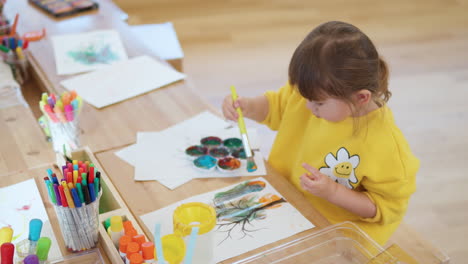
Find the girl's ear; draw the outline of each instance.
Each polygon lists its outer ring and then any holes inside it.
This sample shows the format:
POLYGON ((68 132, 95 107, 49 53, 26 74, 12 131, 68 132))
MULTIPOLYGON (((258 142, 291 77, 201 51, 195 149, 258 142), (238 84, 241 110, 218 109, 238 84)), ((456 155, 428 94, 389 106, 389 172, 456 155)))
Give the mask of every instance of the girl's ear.
POLYGON ((355 96, 355 102, 356 102, 358 106, 362 106, 370 102, 372 95, 370 91, 365 89, 363 89, 355 93, 354 98, 355 96))

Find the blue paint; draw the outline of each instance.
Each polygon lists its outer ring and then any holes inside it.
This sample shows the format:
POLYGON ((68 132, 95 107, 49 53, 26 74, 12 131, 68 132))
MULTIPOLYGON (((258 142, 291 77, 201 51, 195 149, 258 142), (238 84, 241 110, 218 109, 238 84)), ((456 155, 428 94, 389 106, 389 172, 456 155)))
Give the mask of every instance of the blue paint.
POLYGON ((194 160, 194 165, 199 168, 204 169, 209 169, 213 168, 216 164, 217 160, 213 157, 208 155, 203 155, 205 156, 198 157, 198 158, 194 160))

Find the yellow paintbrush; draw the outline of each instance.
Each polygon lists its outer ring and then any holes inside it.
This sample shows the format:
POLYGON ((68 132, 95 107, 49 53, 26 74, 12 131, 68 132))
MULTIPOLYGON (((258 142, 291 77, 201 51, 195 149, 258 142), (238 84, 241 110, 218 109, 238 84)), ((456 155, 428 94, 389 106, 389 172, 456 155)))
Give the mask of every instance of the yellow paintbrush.
MULTIPOLYGON (((246 126, 245 125, 243 116, 242 111, 240 107, 236 108, 239 117, 238 118, 238 125, 240 130, 242 141, 244 146, 244 150, 246 154, 247 160, 247 171, 250 172, 257 170, 257 167, 254 160, 253 153, 251 149, 247 134, 246 126)), ((231 86, 231 90, 232 98, 233 101, 236 101, 238 97, 237 94, 236 90, 234 86, 231 86)))

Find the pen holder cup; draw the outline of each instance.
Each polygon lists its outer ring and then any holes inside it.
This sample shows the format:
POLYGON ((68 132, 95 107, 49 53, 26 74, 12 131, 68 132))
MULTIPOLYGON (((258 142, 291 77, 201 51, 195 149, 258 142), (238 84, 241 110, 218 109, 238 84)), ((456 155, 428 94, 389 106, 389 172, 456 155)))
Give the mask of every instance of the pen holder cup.
POLYGON ((63 154, 63 155, 67 153, 69 154, 80 147, 79 132, 79 109, 74 111, 58 113, 45 112, 45 116, 47 117, 48 125, 53 146, 54 151, 63 154))
POLYGON ((193 227, 199 227, 199 231, 196 242, 193 258, 193 263, 209 263, 213 262, 213 250, 215 246, 214 241, 214 228, 216 225, 216 210, 210 205, 198 202, 192 202, 190 203, 186 203, 181 205, 176 208, 173 214, 173 219, 174 233, 183 237, 187 245, 193 227))
MULTIPOLYGON (((24 53, 24 56, 20 59, 16 56, 10 56, 12 57, 6 56, 4 59, 6 63, 10 66, 13 73, 14 77, 19 84, 23 84, 28 80, 30 76, 29 71, 29 65, 27 55, 27 53, 24 53)), ((1 32, 1 27, 0 30, 1 32)))
POLYGON ((90 249, 96 247, 98 240, 99 212, 99 201, 102 191, 101 192, 94 202, 92 202, 79 208, 73 208, 54 205, 55 209, 62 234, 66 248, 71 252, 78 252, 90 249))

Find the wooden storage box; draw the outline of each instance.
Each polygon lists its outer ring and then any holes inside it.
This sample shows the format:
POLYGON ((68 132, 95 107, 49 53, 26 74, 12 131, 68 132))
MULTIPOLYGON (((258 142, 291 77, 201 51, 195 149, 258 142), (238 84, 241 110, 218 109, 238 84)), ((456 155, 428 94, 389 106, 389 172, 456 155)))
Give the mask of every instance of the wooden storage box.
MULTIPOLYGON (((76 151, 72 152, 72 160, 90 161, 90 163, 94 163, 95 167, 101 172, 101 184, 103 193, 100 200, 99 213, 99 243, 106 254, 111 263, 114 264, 122 263, 120 255, 118 251, 113 244, 105 229, 104 222, 107 218, 114 216, 122 216, 123 219, 132 221, 134 227, 139 234, 144 234, 147 240, 149 239, 143 231, 134 217, 131 213, 124 201, 110 179, 106 174, 103 168, 88 147, 84 147, 76 151)), ((64 160, 58 157, 57 161, 57 165, 63 164, 64 160)))

